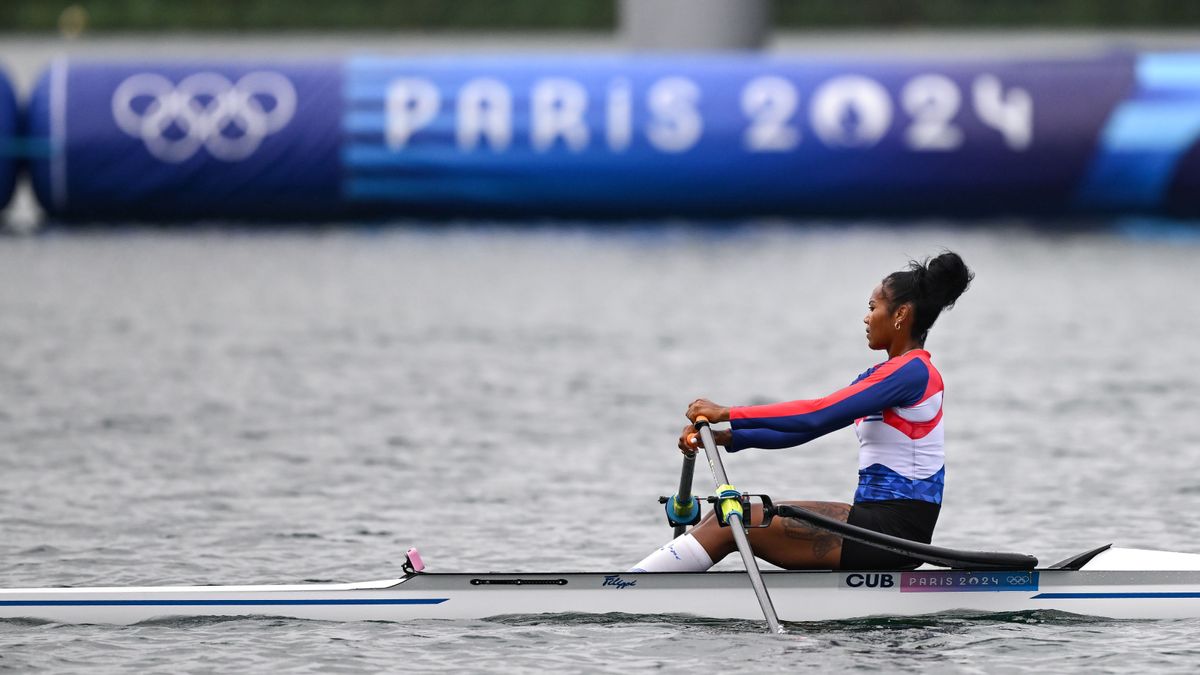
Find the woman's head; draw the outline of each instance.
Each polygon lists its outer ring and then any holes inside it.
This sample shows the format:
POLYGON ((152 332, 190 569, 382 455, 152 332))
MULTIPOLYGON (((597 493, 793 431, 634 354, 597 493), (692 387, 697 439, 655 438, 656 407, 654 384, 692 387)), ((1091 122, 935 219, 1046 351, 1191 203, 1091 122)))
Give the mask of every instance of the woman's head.
POLYGON ((943 310, 953 306, 958 297, 966 290, 974 276, 959 255, 946 251, 924 262, 910 261, 908 268, 888 275, 874 291, 869 304, 870 311, 865 319, 869 343, 871 349, 887 349, 894 343, 898 335, 906 335, 919 344, 924 344, 929 330, 943 310))

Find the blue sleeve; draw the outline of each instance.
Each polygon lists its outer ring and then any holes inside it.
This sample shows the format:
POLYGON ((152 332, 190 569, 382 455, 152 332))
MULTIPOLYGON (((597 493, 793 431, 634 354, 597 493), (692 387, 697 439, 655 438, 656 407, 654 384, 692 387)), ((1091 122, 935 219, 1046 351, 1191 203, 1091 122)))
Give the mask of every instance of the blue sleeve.
POLYGON ((731 437, 730 450, 735 452, 748 447, 777 448, 799 445, 852 423, 857 419, 880 412, 886 408, 912 405, 921 399, 929 383, 929 370, 921 360, 914 358, 900 366, 889 368, 886 363, 855 383, 824 398, 734 409, 731 415, 731 437))
POLYGON ((817 436, 810 434, 802 434, 777 431, 769 429, 740 429, 731 434, 731 441, 726 447, 727 452, 733 453, 748 448, 773 449, 792 447, 802 444, 817 436))

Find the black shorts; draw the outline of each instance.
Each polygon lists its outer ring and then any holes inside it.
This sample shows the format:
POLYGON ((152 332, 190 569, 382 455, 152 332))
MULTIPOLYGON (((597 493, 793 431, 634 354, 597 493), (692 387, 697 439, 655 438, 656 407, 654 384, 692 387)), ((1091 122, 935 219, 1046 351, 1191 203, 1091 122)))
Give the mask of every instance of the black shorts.
MULTIPOLYGON (((916 500, 889 500, 854 503, 847 520, 849 524, 901 538, 928 544, 931 540, 940 509, 940 504, 916 500)), ((840 568, 846 570, 881 570, 912 569, 922 564, 912 558, 850 540, 843 540, 840 568)))

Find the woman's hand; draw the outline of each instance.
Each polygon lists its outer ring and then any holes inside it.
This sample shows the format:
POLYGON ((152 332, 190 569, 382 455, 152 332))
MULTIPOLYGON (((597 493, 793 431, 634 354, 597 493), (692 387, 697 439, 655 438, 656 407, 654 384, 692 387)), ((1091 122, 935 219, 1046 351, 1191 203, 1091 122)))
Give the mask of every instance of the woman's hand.
MULTIPOLYGON (((687 418, 693 422, 700 417, 704 417, 711 423, 728 422, 730 411, 728 407, 718 405, 709 400, 701 398, 694 401, 690 404, 686 413, 687 418)), ((694 424, 688 424, 681 433, 677 446, 686 455, 694 455, 701 446, 694 424)), ((731 432, 727 430, 713 430, 714 440, 718 445, 727 446, 731 440, 731 432)))
MULTIPOLYGON (((693 425, 686 425, 681 433, 678 443, 678 448, 686 455, 694 455, 701 447, 699 436, 693 425), (694 441, 695 445, 691 445, 694 441)), ((727 429, 713 430, 714 442, 718 445, 728 447, 731 442, 731 431, 727 429)))
POLYGON ((717 423, 729 421, 730 407, 721 406, 707 399, 700 398, 692 402, 687 409, 686 416, 693 423, 701 416, 707 418, 710 423, 717 423))
POLYGON ((700 440, 694 426, 689 424, 685 426, 679 438, 677 446, 683 454, 690 456, 695 455, 698 451, 700 447, 700 440))

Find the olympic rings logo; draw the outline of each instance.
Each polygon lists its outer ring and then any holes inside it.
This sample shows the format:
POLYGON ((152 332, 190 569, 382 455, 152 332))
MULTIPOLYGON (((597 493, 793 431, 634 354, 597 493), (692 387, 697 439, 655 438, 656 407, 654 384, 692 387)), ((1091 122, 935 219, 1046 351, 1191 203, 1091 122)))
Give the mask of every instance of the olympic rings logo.
POLYGON ((242 161, 255 152, 267 136, 284 128, 296 114, 297 92, 287 77, 275 72, 257 71, 248 73, 234 82, 219 74, 207 72, 193 74, 174 84, 164 76, 147 72, 130 76, 117 87, 112 96, 112 113, 117 126, 128 135, 142 140, 150 154, 164 162, 181 163, 191 158, 203 147, 216 159, 228 162, 242 161))
POLYGON ((1026 576, 1009 576, 1007 579, 1007 583, 1010 585, 1016 585, 1020 586, 1029 585, 1031 581, 1030 577, 1026 576))

